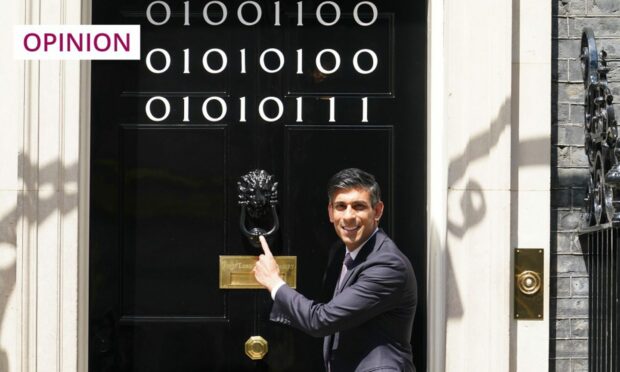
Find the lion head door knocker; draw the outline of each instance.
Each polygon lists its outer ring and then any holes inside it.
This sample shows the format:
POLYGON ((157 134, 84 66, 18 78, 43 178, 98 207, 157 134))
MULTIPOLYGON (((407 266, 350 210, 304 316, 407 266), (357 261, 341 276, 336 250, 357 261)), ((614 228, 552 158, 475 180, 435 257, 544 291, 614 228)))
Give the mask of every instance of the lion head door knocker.
POLYGON ((269 174, 265 170, 256 169, 242 176, 240 181, 238 181, 238 202, 241 207, 240 220, 240 227, 241 231, 249 240, 254 247, 260 247, 259 235, 268 237, 274 234, 279 228, 279 222, 276 208, 277 202, 277 189, 278 183, 274 181, 274 176, 269 174), (246 220, 262 223, 266 223, 268 212, 271 211, 271 221, 272 227, 268 230, 264 228, 255 226, 248 229, 246 220))

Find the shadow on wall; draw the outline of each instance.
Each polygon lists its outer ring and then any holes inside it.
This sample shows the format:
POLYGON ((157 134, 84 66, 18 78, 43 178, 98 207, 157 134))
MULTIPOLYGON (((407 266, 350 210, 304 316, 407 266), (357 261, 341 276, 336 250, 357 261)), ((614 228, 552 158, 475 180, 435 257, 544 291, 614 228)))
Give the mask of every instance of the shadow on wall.
MULTIPOLYGON (((17 224, 21 219, 24 227, 36 226, 42 223, 53 214, 62 215, 68 214, 77 208, 78 200, 77 190, 70 192, 65 191, 66 186, 70 184, 77 185, 78 165, 74 164, 65 166, 58 160, 40 168, 25 156, 19 155, 19 181, 23 183, 23 189, 18 194, 15 208, 0 217, 0 270, 0 329, 3 329, 9 300, 15 288, 16 274, 17 224), (53 190, 49 196, 41 197, 38 191, 44 188, 53 190), (4 250, 13 250, 8 253, 4 250), (60 185, 57 180, 62 180, 60 185), (5 263, 5 257, 9 258, 5 263), (38 175, 38 182, 35 181, 38 175)), ((9 371, 9 362, 6 350, 0 348, 0 371, 9 371)), ((62 246, 50 248, 63 250, 62 246)), ((22 249, 27 245, 26 241, 20 248, 22 249)))
MULTIPOLYGON (((535 155, 548 152, 550 144, 549 138, 536 138, 518 142, 519 124, 515 119, 511 126, 510 110, 518 110, 518 100, 513 97, 511 106, 511 99, 505 100, 498 111, 487 130, 471 138, 462 152, 450 159, 448 170, 448 189, 465 177, 470 163, 488 156, 493 148, 498 145, 500 139, 506 130, 511 130, 511 157, 519 156, 518 162, 519 168, 548 164, 548 153, 546 157, 535 155)), ((458 206, 454 203, 448 205, 447 234, 457 238, 462 238, 473 227, 481 223, 486 215, 488 208, 492 208, 485 198, 481 183, 474 179, 468 179, 465 188, 466 192, 462 194, 458 206), (460 213, 463 222, 456 222, 449 217, 460 213)), ((448 247, 446 256, 447 284, 449 289, 448 296, 449 305, 447 311, 447 319, 461 318, 464 312, 457 280, 448 247)), ((518 199, 512 195, 511 202, 511 232, 515 233, 518 229, 517 223, 518 209, 518 199)), ((510 185, 514 190, 518 185, 518 169, 511 169, 511 176, 510 185)), ((513 88, 513 95, 518 98, 518 92, 513 88)), ((518 79, 518 75, 513 77, 513 81, 518 79)), ((511 164, 516 163, 512 159, 511 164)))
MULTIPOLYGON (((450 159, 448 167, 448 190, 452 189, 452 186, 465 176, 470 162, 488 156, 492 148, 497 145, 503 132, 509 128, 508 114, 510 101, 506 100, 501 106, 497 114, 493 120, 488 130, 470 139, 465 148, 459 155, 450 159)), ((451 220, 450 216, 455 214, 453 210, 458 206, 448 204, 447 233, 457 238, 462 238, 468 230, 477 225, 483 220, 487 210, 487 203, 478 181, 471 179, 466 184, 467 192, 463 193, 458 207, 464 219, 459 223, 451 220)), ((449 304, 446 315, 448 319, 462 318, 464 311, 457 280, 448 245, 445 263, 447 271, 448 299, 449 304)))

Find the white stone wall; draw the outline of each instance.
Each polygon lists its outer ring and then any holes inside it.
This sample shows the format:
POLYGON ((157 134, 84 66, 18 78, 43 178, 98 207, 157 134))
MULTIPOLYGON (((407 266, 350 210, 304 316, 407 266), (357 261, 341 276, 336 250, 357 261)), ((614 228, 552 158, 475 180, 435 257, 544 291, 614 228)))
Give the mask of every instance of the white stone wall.
POLYGON ((550 227, 550 136, 551 132, 545 124, 550 116, 550 103, 551 88, 548 83, 551 76, 551 40, 545 36, 551 34, 551 4, 545 1, 529 0, 520 0, 513 2, 512 98, 513 102, 511 116, 512 125, 511 176, 511 248, 542 248, 544 252, 545 286, 543 321, 513 321, 512 336, 512 353, 515 357, 513 365, 516 371, 548 371, 550 304, 550 245, 549 241, 550 227))
POLYGON ((0 141, 0 263, 0 371, 77 371, 80 360, 78 349, 85 349, 86 338, 78 340, 78 334, 85 331, 80 322, 85 319, 85 302, 82 286, 86 277, 84 261, 86 229, 80 229, 85 221, 83 191, 87 190, 82 167, 88 163, 88 157, 80 157, 85 136, 82 124, 87 124, 87 103, 83 98, 87 90, 80 62, 38 61, 17 61, 11 55, 13 26, 21 24, 79 24, 83 19, 81 2, 69 0, 36 1, 22 0, 8 2, 0 15, 0 48, 5 52, 0 62, 0 90, 2 126, 0 141))
MULTIPOLYGON (((515 248, 543 248, 545 255, 545 295, 549 295, 549 225, 550 131, 546 124, 550 113, 550 61, 551 5, 533 0, 496 1, 445 1, 444 34, 445 87, 443 107, 447 174, 447 197, 446 242, 444 247, 430 246, 430 257, 443 248, 446 292, 446 315, 445 371, 546 371, 548 367, 549 306, 546 300, 543 321, 516 321, 513 317, 513 253, 515 248)), ((436 126, 432 109, 429 118, 429 128, 436 126)))
POLYGON ((445 118, 448 164, 447 223, 447 304, 446 371, 508 371, 510 367, 510 337, 511 315, 510 291, 511 247, 510 243, 511 109, 511 41, 512 7, 510 1, 447 1, 446 6, 445 36, 446 40, 446 114, 445 118), (480 17, 479 14, 493 14, 493 17, 480 17))

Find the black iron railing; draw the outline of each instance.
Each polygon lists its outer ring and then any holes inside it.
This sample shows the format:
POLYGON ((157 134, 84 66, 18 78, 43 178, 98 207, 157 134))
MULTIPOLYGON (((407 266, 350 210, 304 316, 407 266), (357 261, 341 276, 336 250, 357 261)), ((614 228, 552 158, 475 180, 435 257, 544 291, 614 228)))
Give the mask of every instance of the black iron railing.
POLYGON ((615 117, 613 102, 614 98, 607 83, 607 53, 602 49, 598 51, 593 29, 585 27, 582 34, 580 52, 580 59, 585 92, 584 97, 584 124, 585 150, 589 164, 588 192, 585 201, 585 211, 582 223, 583 229, 580 234, 580 242, 586 259, 589 282, 589 335, 588 348, 590 372, 620 371, 619 309, 618 254, 620 243, 620 146, 619 127, 615 117))
POLYGON ((620 222, 620 152, 618 124, 615 118, 613 103, 614 98, 608 85, 607 78, 608 69, 606 60, 607 54, 604 50, 598 51, 593 29, 585 27, 582 34, 580 59, 585 92, 584 97, 584 146, 589 165, 590 176, 587 184, 588 190, 585 202, 585 225, 592 226, 612 222, 620 222))
POLYGON ((586 261, 589 280, 589 339, 588 344, 589 372, 603 372, 620 371, 620 342, 619 338, 620 324, 618 271, 619 273, 618 250, 620 246, 620 228, 607 224, 587 229, 580 234, 579 238, 586 261))

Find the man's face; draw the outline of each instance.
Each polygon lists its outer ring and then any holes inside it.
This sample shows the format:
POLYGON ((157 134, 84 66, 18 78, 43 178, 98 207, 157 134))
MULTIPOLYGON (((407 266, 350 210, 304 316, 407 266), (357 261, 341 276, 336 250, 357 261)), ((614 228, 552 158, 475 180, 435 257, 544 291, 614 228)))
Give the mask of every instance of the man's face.
POLYGON ((337 191, 332 197, 331 203, 327 205, 330 220, 334 225, 335 230, 337 234, 345 244, 348 250, 354 250, 367 240, 374 231, 382 214, 384 205, 380 200, 373 208, 371 201, 371 196, 369 190, 362 188, 351 188, 337 191))

